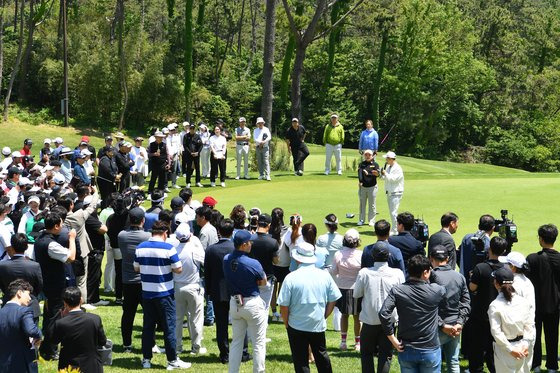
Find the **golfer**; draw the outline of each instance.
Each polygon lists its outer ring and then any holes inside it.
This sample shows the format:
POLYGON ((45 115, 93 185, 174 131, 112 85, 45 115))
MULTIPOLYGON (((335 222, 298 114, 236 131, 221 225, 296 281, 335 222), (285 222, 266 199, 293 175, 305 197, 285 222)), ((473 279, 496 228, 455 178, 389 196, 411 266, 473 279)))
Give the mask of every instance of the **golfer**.
POLYGON ((377 181, 377 177, 379 174, 380 167, 374 160, 372 150, 369 149, 364 151, 364 156, 363 154, 364 161, 360 163, 358 168, 359 190, 360 214, 358 224, 360 226, 364 224, 365 218, 366 204, 368 208, 368 220, 370 227, 375 224, 376 207, 377 181))
POLYGON ((397 234, 397 218, 398 210, 404 191, 404 176, 402 168, 396 161, 396 154, 392 151, 388 151, 383 157, 387 160, 381 172, 381 176, 385 183, 385 189, 387 197, 389 212, 391 216, 391 225, 392 227, 391 234, 397 234))

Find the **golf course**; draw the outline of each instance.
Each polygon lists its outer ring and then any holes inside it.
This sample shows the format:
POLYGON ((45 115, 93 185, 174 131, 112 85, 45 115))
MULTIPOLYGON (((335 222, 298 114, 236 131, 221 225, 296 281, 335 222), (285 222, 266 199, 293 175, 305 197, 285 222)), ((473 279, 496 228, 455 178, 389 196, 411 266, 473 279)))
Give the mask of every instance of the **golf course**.
MULTIPOLYGON (((518 228, 518 241, 512 248, 526 255, 538 250, 537 228, 544 223, 559 223, 557 210, 560 205, 560 175, 552 173, 531 173, 520 170, 483 164, 466 164, 427 160, 396 155, 405 175, 405 190, 399 211, 409 211, 427 223, 431 234, 440 229, 439 217, 449 210, 459 215, 459 228, 454 237, 457 247, 465 234, 475 232, 480 215, 488 213, 499 219, 501 210, 507 210, 518 228)), ((310 154, 305 163, 305 175, 295 177, 292 171, 271 171, 272 181, 257 180, 258 173, 251 171, 251 180, 234 180, 236 163, 233 150, 228 152, 226 188, 210 188, 210 180, 203 180, 204 188, 193 188, 194 199, 200 200, 209 195, 218 201, 216 208, 228 217, 233 205, 242 204, 247 210, 255 206, 268 213, 275 207, 282 207, 286 217, 295 212, 302 214, 304 223, 315 223, 321 235, 325 230, 322 219, 329 213, 335 213, 340 221, 339 232, 343 234, 348 228, 356 228, 361 234, 362 247, 375 242, 372 226, 365 225, 358 228, 358 181, 356 172, 352 167, 359 155, 356 149, 343 149, 343 175, 324 175, 325 150, 322 146, 309 145, 310 154), (354 214, 354 218, 346 218, 347 214, 354 214)), ((35 144, 31 153, 37 154, 44 138, 61 136, 67 146, 76 147, 82 134, 90 135, 92 144, 98 149, 103 143, 102 134, 74 129, 43 125, 34 126, 19 122, 11 122, 3 131, 2 146, 9 146, 14 150, 20 149, 26 137, 32 138, 35 144)), ((120 372, 141 369, 140 341, 142 320, 141 309, 136 317, 133 338, 133 354, 123 354, 120 333, 121 308, 112 302, 110 306, 99 307, 93 312, 101 315, 107 336, 114 342, 113 367, 106 367, 106 372, 120 372)), ((274 322, 269 328, 267 335, 272 341, 267 344, 267 372, 287 372, 293 370, 287 336, 283 324, 274 322)), ((328 323, 327 344, 335 372, 358 372, 360 368, 359 353, 352 350, 354 337, 350 327, 348 351, 338 351, 339 333, 332 331, 332 324, 328 323)), ((192 372, 225 372, 227 367, 219 363, 217 346, 213 341, 216 327, 205 327, 203 346, 209 348, 206 355, 192 357, 185 353, 181 354, 182 359, 192 363, 192 372)), ((377 218, 390 220, 382 181, 380 181, 377 197, 377 218)), ((166 362, 165 355, 154 355, 151 371, 164 371, 166 362)), ((56 363, 41 361, 40 372, 56 372, 56 363)), ((252 363, 243 363, 241 372, 252 372, 252 363)), ((166 205, 179 192, 173 189, 167 198, 166 205)), ((382 148, 376 162, 383 164, 382 154, 389 149, 382 148)), ((396 356, 393 361, 391 372, 399 370, 396 356)), ((114 301, 113 294, 103 294, 103 299, 114 301)), ((157 344, 163 346, 162 334, 157 333, 157 344)), ((185 346, 189 346, 188 331, 184 330, 185 346)), ((186 183, 183 177, 178 184, 183 187, 186 183)), ((285 147, 284 142, 279 142, 277 148, 285 147)), ((462 368, 467 362, 461 361, 462 368)))

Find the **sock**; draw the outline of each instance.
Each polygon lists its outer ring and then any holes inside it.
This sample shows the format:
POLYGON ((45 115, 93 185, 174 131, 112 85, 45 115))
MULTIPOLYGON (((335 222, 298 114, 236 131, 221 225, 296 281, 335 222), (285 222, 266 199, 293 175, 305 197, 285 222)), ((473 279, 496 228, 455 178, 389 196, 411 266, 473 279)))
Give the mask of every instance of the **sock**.
POLYGON ((355 342, 356 344, 360 344, 360 336, 356 336, 355 338, 355 342))
POLYGON ((341 333, 341 342, 346 343, 347 337, 347 333, 341 333))

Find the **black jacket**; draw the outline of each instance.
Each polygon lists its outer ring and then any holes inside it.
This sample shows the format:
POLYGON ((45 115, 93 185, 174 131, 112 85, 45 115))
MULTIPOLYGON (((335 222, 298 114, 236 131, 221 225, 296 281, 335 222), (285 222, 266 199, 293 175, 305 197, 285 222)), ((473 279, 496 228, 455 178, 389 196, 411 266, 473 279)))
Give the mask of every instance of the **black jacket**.
POLYGON ((365 160, 359 164, 358 171, 358 178, 363 187, 372 187, 377 185, 377 177, 373 175, 372 171, 379 171, 379 165, 374 161, 369 162, 365 160))
POLYGON ((114 181, 116 176, 118 173, 118 168, 114 158, 110 158, 106 156, 101 157, 98 169, 98 175, 101 180, 106 181, 110 181, 110 182, 114 181))
POLYGON ((194 135, 189 134, 191 133, 186 133, 183 138, 183 145, 184 153, 185 155, 190 157, 192 155, 189 153, 200 153, 200 150, 201 152, 203 146, 202 141, 199 135, 195 133, 194 135))
POLYGON ((407 261, 413 256, 418 254, 427 255, 421 242, 417 240, 412 236, 410 232, 404 231, 406 232, 401 232, 397 235, 389 237, 388 242, 392 245, 398 248, 402 253, 405 266, 407 266, 407 261))
POLYGON ((22 256, 16 256, 10 260, 0 262, 0 289, 4 295, 3 300, 5 305, 9 301, 8 296, 8 287, 11 282, 17 279, 22 279, 28 282, 33 286, 32 301, 29 307, 31 307, 33 311, 33 315, 36 320, 40 315, 40 310, 37 296, 41 293, 43 286, 43 279, 40 264, 34 261, 29 260, 22 256))
POLYGON ((430 253, 433 248, 438 245, 443 245, 447 249, 448 253, 448 264, 454 271, 456 266, 456 246, 451 234, 442 229, 435 233, 429 238, 428 245, 428 253, 430 253))
POLYGON ((229 301, 229 292, 223 271, 223 260, 226 255, 232 253, 235 249, 233 243, 230 239, 221 238, 216 244, 211 245, 206 249, 204 265, 205 287, 206 293, 215 301, 229 301))

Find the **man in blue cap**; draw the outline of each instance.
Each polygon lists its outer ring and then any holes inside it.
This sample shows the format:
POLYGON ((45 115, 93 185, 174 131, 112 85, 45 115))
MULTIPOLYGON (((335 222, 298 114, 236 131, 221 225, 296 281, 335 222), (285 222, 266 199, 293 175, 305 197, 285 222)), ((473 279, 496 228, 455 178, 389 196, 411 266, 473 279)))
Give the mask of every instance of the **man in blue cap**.
POLYGON ((251 250, 252 242, 256 237, 245 230, 238 230, 235 235, 233 241, 235 248, 234 252, 225 256, 223 266, 225 279, 229 285, 231 295, 230 304, 230 312, 233 334, 229 357, 229 373, 239 372, 242 356, 243 342, 247 332, 253 344, 254 372, 265 372, 267 313, 266 304, 260 296, 259 287, 266 285, 267 279, 261 264, 256 260, 249 257, 248 254, 251 250))

